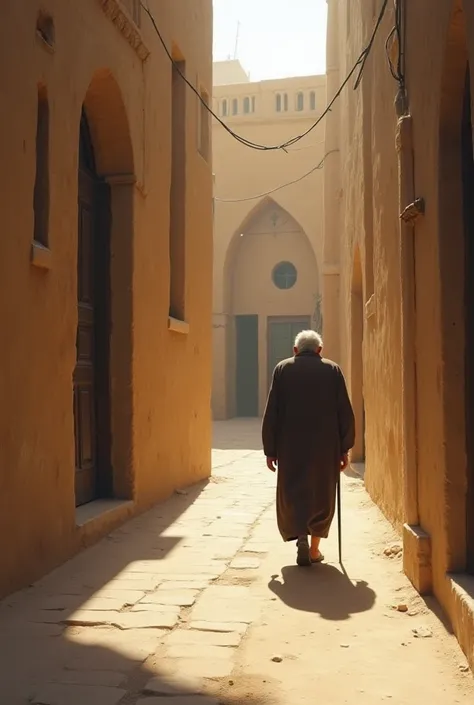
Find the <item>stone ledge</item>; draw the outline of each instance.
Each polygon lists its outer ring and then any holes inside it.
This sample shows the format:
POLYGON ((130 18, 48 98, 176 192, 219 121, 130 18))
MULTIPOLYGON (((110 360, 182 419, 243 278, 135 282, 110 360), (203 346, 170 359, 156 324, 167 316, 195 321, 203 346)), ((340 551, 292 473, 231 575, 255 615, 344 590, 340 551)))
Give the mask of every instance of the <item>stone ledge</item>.
POLYGON ((432 575, 431 552, 431 537, 419 526, 411 526, 406 523, 403 527, 403 562, 404 572, 420 595, 427 595, 432 593, 433 581, 432 575))
POLYGON ((189 332, 189 324, 187 322, 170 316, 168 319, 168 330, 177 333, 187 335, 189 332))
POLYGON ((116 528, 132 517, 134 513, 135 506, 133 501, 129 500, 105 499, 100 499, 77 508, 75 514, 76 532, 78 543, 78 547, 85 548, 89 546, 100 538, 116 528))
POLYGON ((41 269, 47 270, 51 269, 52 265, 52 255, 51 250, 47 247, 35 241, 33 241, 31 248, 31 265, 41 269))
POLYGON ((451 583, 451 589, 453 597, 453 604, 451 612, 452 624, 458 640, 466 656, 470 667, 474 672, 474 576, 462 574, 458 575, 452 574, 448 576, 451 583))
POLYGON ((150 51, 145 44, 139 29, 130 16, 120 0, 98 0, 104 12, 110 20, 114 23, 126 40, 134 50, 143 62, 148 58, 150 51))

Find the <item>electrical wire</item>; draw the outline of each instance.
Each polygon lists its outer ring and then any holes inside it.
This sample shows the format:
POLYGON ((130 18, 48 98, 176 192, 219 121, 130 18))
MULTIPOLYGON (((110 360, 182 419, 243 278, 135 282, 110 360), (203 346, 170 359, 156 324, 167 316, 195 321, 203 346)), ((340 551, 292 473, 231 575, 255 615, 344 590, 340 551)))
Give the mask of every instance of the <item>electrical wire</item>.
POLYGON ((327 152, 319 163, 310 170, 301 176, 291 181, 281 185, 263 193, 253 196, 237 199, 225 199, 216 197, 213 199, 217 202, 228 203, 235 203, 246 202, 260 199, 292 185, 297 184, 318 170, 322 169, 325 161, 328 156, 333 153, 339 152, 338 148, 327 152))
POLYGON ((401 0, 394 0, 394 6, 395 24, 387 38, 385 46, 387 60, 390 72, 392 76, 402 90, 405 88, 404 61, 405 61, 404 48, 403 25, 404 19, 401 0), (397 45, 397 55, 396 66, 393 62, 390 54, 395 41, 397 45))
POLYGON ((156 22, 155 18, 146 1, 140 0, 140 5, 148 16, 157 35, 173 67, 197 97, 204 107, 231 136, 243 145, 258 151, 272 151, 281 150, 285 151, 291 146, 300 141, 314 130, 330 112, 332 108, 353 76, 357 73, 354 90, 359 87, 367 59, 370 53, 387 8, 389 0, 383 0, 379 15, 368 44, 361 52, 357 60, 334 96, 318 119, 304 132, 282 143, 273 145, 265 145, 254 142, 233 131, 212 109, 196 87, 191 83, 180 69, 169 50, 156 22))

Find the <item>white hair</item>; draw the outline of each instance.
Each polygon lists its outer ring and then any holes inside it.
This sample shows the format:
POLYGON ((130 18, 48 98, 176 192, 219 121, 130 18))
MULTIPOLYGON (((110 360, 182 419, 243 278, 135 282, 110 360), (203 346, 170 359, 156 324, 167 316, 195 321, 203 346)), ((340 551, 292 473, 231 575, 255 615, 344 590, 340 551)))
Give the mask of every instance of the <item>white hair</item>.
POLYGON ((317 332, 313 330, 304 330, 297 334, 294 344, 299 353, 309 351, 317 352, 321 348, 323 347, 323 341, 321 335, 317 332))

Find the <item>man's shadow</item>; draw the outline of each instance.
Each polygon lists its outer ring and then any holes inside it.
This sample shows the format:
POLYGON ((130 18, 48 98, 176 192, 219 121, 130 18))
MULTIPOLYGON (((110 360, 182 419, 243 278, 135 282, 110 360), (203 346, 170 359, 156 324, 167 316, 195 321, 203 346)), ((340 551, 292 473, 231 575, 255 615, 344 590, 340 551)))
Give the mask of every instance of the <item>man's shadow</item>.
POLYGON ((320 564, 306 568, 295 566, 287 566, 282 568, 282 576, 273 575, 268 585, 270 590, 283 602, 293 609, 320 614, 323 619, 332 620, 347 620, 353 614, 370 610, 374 606, 376 599, 376 594, 365 581, 358 581, 354 584, 343 569, 327 564, 320 564))

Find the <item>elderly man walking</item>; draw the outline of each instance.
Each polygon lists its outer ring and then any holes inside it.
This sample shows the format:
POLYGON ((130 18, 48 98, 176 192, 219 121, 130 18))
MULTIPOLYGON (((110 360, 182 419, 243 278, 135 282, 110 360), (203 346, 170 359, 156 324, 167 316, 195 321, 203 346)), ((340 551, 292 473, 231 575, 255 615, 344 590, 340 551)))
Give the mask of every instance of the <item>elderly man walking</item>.
POLYGON ((277 490, 277 518, 279 530, 284 541, 297 541, 297 562, 301 567, 324 561, 320 548, 320 540, 327 537, 334 516, 338 475, 348 465, 348 454, 355 442, 355 421, 343 374, 337 364, 321 357, 323 343, 320 335, 313 330, 301 331, 296 337, 293 357, 279 363, 275 369, 262 424, 263 447, 269 469, 274 472, 278 467, 277 490), (308 542, 308 533, 311 537, 311 546, 308 542))

